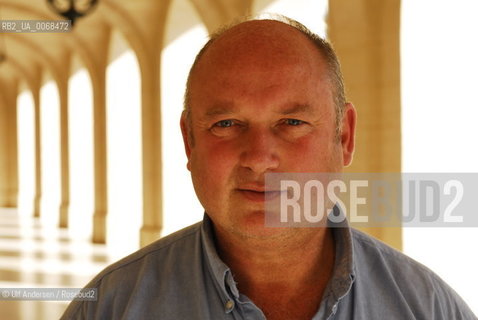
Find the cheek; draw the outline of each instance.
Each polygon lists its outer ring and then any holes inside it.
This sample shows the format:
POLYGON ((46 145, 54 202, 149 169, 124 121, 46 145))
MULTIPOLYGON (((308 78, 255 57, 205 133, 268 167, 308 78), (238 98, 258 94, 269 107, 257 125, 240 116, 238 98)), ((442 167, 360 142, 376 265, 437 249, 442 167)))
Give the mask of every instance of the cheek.
POLYGON ((233 148, 223 144, 203 144, 195 146, 191 153, 191 171, 193 175, 203 180, 203 183, 212 184, 220 184, 226 181, 232 170, 236 165, 238 159, 233 148))
POLYGON ((211 214, 218 211, 224 204, 228 196, 232 179, 232 171, 235 166, 234 159, 227 149, 214 146, 196 145, 191 151, 191 156, 190 160, 192 181, 197 195, 204 208, 211 214))
POLYGON ((325 172, 335 170, 336 154, 338 150, 332 136, 320 136, 316 135, 314 136, 304 137, 283 149, 281 156, 281 164, 285 171, 304 172, 325 172))

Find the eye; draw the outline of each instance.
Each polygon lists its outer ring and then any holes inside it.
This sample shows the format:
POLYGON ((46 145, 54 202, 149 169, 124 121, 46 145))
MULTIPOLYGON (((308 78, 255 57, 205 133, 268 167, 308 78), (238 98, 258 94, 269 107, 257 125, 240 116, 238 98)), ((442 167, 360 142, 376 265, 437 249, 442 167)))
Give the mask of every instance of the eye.
POLYGON ((219 121, 214 124, 215 127, 225 128, 230 127, 234 125, 234 121, 229 119, 227 120, 223 120, 219 121))
POLYGON ((294 126, 298 126, 305 123, 304 122, 304 121, 296 119, 286 119, 285 122, 287 125, 294 126))
POLYGON ((293 118, 284 118, 279 121, 276 132, 283 138, 289 141, 293 141, 297 139, 307 135, 314 130, 314 126, 310 122, 293 118))
POLYGON ((212 134, 219 137, 233 137, 240 133, 244 126, 242 122, 238 120, 232 119, 224 119, 213 123, 212 127, 209 129, 212 134))

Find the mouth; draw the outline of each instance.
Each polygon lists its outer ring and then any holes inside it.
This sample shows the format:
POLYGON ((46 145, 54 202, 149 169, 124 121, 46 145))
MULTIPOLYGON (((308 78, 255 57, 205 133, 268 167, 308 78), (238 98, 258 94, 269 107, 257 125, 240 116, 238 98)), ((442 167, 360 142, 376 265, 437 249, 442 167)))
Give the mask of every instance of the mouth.
POLYGON ((272 200, 280 196, 283 191, 268 191, 264 190, 248 189, 237 189, 240 194, 245 198, 248 200, 255 202, 263 202, 272 200))

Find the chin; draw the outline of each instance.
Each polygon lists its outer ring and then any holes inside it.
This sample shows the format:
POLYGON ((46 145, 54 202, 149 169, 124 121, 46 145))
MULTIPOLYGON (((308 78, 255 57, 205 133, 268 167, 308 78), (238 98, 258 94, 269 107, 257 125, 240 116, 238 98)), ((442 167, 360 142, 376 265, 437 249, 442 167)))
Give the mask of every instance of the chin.
POLYGON ((265 225, 265 214, 263 210, 259 211, 256 211, 248 215, 237 221, 233 224, 230 231, 245 238, 268 239, 279 237, 283 236, 286 233, 290 232, 290 228, 278 227, 269 227, 265 225))

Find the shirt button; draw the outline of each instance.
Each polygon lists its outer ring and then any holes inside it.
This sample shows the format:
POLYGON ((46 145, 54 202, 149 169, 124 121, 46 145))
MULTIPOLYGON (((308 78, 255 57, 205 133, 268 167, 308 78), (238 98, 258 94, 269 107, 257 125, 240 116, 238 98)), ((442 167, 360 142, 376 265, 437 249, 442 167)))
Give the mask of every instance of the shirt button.
POLYGON ((230 300, 228 300, 225 304, 226 313, 227 312, 231 312, 234 307, 234 301, 230 300))

